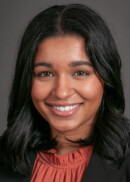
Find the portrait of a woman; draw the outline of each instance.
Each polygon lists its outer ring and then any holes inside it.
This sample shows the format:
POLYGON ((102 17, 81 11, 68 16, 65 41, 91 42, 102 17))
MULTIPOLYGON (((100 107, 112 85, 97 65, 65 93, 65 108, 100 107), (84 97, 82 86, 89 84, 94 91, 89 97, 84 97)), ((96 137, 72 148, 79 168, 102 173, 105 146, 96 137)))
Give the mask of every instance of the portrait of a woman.
POLYGON ((123 88, 121 78, 121 67, 122 65, 120 57, 110 31, 103 19, 94 11, 85 5, 79 4, 71 4, 67 5, 57 5, 50 7, 36 15, 27 27, 22 38, 17 58, 14 77, 9 99, 8 120, 7 128, 0 139, 0 181, 33 182, 130 182, 130 150, 129 146, 130 138, 130 125, 129 121, 124 115, 125 104, 123 88))

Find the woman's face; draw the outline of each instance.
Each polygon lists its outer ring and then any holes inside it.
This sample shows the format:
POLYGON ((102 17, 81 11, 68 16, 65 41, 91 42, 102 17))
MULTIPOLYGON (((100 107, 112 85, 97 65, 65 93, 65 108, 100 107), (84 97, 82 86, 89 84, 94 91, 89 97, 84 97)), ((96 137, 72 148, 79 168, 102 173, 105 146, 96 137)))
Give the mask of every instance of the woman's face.
POLYGON ((31 95, 34 105, 43 118, 48 122, 54 135, 57 132, 86 133, 90 134, 95 124, 96 116, 97 112, 101 102, 103 93, 103 83, 100 78, 95 71, 92 66, 88 56, 85 51, 85 43, 83 38, 77 36, 67 35, 63 36, 51 37, 43 41, 40 45, 37 52, 34 62, 34 72, 31 95))

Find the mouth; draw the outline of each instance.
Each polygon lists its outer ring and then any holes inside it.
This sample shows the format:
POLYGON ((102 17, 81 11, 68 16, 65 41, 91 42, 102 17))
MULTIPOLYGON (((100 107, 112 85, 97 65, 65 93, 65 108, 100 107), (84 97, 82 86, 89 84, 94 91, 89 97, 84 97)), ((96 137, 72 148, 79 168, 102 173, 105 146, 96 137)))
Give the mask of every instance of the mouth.
POLYGON ((69 116, 77 112, 79 109, 81 105, 81 103, 79 104, 75 104, 69 105, 71 104, 67 105, 48 105, 50 110, 55 114, 61 116, 69 116))

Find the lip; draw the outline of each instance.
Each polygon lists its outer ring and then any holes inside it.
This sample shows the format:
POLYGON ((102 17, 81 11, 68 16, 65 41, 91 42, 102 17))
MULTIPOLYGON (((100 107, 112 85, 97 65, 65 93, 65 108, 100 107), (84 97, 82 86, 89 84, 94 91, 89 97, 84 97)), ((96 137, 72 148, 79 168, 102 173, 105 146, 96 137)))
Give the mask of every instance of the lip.
POLYGON ((63 107, 67 106, 71 106, 79 104, 83 104, 81 103, 46 103, 47 105, 54 106, 62 106, 60 107, 64 106, 63 107))
POLYGON ((53 114, 60 116, 70 116, 74 114, 78 111, 81 106, 81 103, 77 103, 80 104, 75 108, 71 110, 67 111, 60 111, 53 107, 54 106, 62 106, 60 107, 65 106, 63 107, 67 106, 71 106, 76 105, 78 104, 52 104, 54 105, 50 104, 52 105, 48 104, 48 106, 49 108, 53 114))

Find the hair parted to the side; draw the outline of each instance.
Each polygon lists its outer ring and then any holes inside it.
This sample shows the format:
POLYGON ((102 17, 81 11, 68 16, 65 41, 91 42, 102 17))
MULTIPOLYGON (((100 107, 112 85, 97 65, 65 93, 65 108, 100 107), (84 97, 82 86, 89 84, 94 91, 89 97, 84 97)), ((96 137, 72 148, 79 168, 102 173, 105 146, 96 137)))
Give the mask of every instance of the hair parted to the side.
MULTIPOLYGON (((31 92, 33 72, 33 64, 35 55, 39 45, 45 39, 51 36, 56 36, 69 34, 72 35, 74 34, 83 37, 85 41, 85 48, 88 55, 94 68, 103 80, 104 82, 104 95, 99 109, 95 128, 93 136, 94 148, 102 158, 114 163, 121 162, 125 154, 128 145, 129 135, 130 133, 128 120, 123 115, 125 107, 124 95, 122 86, 120 69, 121 71, 121 61, 114 41, 108 28, 100 16, 95 12, 86 6, 79 4, 71 4, 69 5, 57 5, 49 8, 37 15, 29 24, 23 36, 19 50, 17 60, 12 88, 10 95, 8 115, 8 126, 2 137, 1 145, 2 151, 6 160, 13 168, 17 172, 24 175, 28 173, 28 167, 29 163, 27 155, 30 149, 39 150, 47 150, 56 146, 56 140, 51 138, 51 134, 49 125, 37 111, 31 101, 31 92)), ((81 144, 86 144, 87 139, 81 142, 81 144)))

